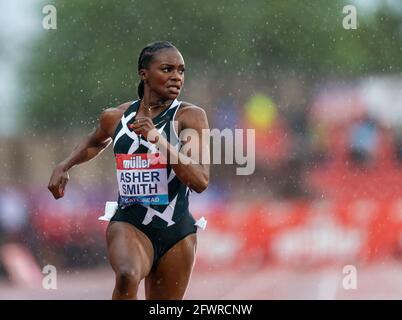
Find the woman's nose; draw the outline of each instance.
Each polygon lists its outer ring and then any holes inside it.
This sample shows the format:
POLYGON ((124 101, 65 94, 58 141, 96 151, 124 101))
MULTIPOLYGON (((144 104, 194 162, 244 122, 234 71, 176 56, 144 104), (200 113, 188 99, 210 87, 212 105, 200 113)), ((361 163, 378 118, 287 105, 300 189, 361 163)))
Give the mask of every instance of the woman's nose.
POLYGON ((181 73, 177 70, 174 70, 172 74, 172 79, 179 80, 183 79, 182 78, 182 74, 179 74, 181 73))

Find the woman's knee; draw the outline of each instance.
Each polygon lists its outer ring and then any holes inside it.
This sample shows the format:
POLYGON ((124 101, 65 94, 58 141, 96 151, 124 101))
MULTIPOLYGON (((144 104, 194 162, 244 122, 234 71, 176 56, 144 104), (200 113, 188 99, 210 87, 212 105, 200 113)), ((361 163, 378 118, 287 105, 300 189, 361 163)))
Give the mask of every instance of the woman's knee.
POLYGON ((142 279, 142 277, 140 273, 135 267, 127 266, 119 266, 115 268, 116 282, 116 286, 121 289, 123 290, 127 290, 134 289, 138 288, 139 284, 142 279))

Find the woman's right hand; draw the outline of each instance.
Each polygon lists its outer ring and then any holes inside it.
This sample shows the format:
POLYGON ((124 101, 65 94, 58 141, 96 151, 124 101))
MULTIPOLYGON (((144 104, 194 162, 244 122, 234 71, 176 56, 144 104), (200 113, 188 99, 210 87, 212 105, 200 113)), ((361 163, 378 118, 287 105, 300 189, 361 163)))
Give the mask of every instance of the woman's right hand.
POLYGON ((69 179, 69 175, 67 171, 64 169, 64 165, 60 164, 56 166, 56 167, 53 171, 52 175, 49 182, 48 188, 49 190, 53 195, 55 199, 58 199, 64 196, 65 188, 67 183, 69 179))

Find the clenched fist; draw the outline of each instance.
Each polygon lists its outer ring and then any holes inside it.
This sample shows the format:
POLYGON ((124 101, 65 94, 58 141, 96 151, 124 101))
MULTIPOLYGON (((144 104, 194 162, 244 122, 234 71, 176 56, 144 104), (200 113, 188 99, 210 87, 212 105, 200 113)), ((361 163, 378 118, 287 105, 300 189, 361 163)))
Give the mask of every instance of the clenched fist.
POLYGON ((48 188, 49 190, 53 195, 55 199, 58 199, 64 196, 65 190, 66 185, 69 180, 69 175, 67 171, 65 170, 63 165, 59 164, 53 171, 52 175, 49 182, 48 188))

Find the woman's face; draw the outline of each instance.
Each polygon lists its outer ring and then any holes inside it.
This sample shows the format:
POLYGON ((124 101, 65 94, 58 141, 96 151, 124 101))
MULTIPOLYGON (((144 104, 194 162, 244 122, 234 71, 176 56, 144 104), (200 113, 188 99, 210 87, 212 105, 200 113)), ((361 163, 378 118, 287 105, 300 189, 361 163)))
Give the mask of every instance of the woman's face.
POLYGON ((182 56, 179 51, 173 48, 161 50, 155 54, 153 59, 148 68, 149 69, 142 69, 140 72, 141 77, 146 81, 150 89, 160 96, 166 99, 174 99, 179 95, 184 83, 184 61, 182 56))

